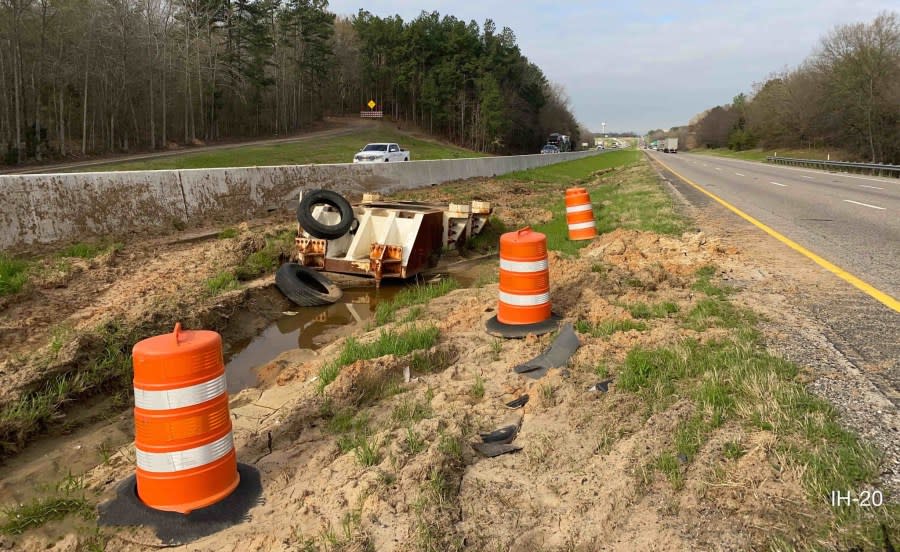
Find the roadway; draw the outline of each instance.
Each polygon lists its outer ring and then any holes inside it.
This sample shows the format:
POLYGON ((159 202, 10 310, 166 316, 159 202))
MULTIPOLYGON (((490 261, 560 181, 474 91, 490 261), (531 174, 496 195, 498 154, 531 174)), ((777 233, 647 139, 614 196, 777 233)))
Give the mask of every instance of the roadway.
POLYGON ((664 154, 650 151, 650 156, 660 161, 672 171, 690 180, 807 249, 896 300, 900 297, 900 180, 859 175, 840 174, 811 169, 793 168, 698 154, 664 154))

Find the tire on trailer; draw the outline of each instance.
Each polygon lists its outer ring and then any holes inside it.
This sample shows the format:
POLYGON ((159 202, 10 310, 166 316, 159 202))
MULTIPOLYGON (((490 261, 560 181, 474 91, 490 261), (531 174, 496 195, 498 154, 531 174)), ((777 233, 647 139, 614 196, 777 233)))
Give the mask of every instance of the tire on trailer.
POLYGON ((338 238, 347 233, 354 219, 354 214, 350 203, 342 196, 334 191, 318 189, 304 192, 297 211, 297 219, 303 230, 315 238, 329 240, 338 238), (318 204, 324 204, 337 209, 340 213, 340 222, 333 225, 324 224, 315 219, 312 214, 313 207, 318 204))
POLYGON ((276 273, 275 281, 278 288, 289 300, 300 306, 320 306, 336 303, 342 296, 342 290, 330 280, 317 271, 302 266, 296 263, 284 263, 276 273))

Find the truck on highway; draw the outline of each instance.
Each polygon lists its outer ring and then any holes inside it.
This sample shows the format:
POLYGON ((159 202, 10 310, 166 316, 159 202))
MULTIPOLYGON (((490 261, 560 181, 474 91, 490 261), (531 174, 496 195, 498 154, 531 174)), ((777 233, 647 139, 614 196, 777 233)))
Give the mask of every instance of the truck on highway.
POLYGON ((370 143, 361 149, 358 153, 354 155, 353 163, 389 162, 406 161, 410 161, 410 151, 401 148, 397 143, 370 143))
POLYGON ((571 139, 568 135, 564 135, 557 133, 552 133, 549 138, 547 143, 557 146, 560 152, 567 152, 573 150, 571 139))
POLYGON ((677 153, 678 147, 678 138, 666 138, 664 142, 664 153, 677 153))

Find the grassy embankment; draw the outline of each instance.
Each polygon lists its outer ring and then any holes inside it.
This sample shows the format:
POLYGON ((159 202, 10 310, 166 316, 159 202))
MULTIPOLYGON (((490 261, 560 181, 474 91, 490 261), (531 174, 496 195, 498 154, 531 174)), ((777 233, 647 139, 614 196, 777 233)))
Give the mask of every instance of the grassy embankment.
MULTIPOLYGON (((697 271, 692 288, 698 297, 686 312, 679 312, 678 305, 638 303, 627 307, 636 321, 610 321, 594 326, 579 320, 578 331, 599 337, 626 330, 644 331, 651 319, 675 317, 681 327, 701 332, 712 328, 729 330, 727 336, 704 341, 686 338, 670 346, 631 349, 621 367, 598 366, 598 375, 615 374, 620 389, 640 396, 649 413, 662 412, 678 400, 687 398, 695 403, 695 415, 678 426, 674 448, 647 462, 643 478, 651 480, 655 472, 665 476, 676 490, 683 489, 688 467, 711 437, 728 424, 737 424, 749 432, 769 432, 775 436, 771 461, 787 460, 800 474, 807 496, 806 508, 813 513, 808 535, 771 534, 771 545, 779 549, 792 543, 814 546, 818 539, 836 541, 843 547, 885 546, 884 535, 900 533, 900 508, 895 504, 876 509, 827 507, 824 503, 832 490, 877 488, 881 459, 876 451, 840 425, 838 413, 832 406, 806 389, 800 367, 768 353, 757 329, 758 315, 735 305, 731 298, 737 291, 716 281, 716 267, 706 266, 697 271)), ((559 189, 576 184, 589 188, 600 233, 619 227, 677 235, 687 226, 653 173, 646 169, 622 185, 609 185, 602 176, 591 182, 591 175, 602 168, 641 162, 639 152, 616 152, 593 158, 507 175, 504 179, 533 182, 532 187, 559 189)), ((563 201, 552 204, 554 220, 534 228, 547 234, 549 248, 572 255, 587 242, 567 242, 563 201)), ((746 453, 744 443, 728 443, 722 465, 746 453)))
MULTIPOLYGON (((690 465, 707 443, 727 426, 737 426, 749 434, 771 434, 775 441, 769 453, 773 464, 785 462, 799 474, 808 499, 802 507, 802 515, 809 515, 808 534, 770 534, 771 546, 815 546, 820 540, 840 543, 840 547, 884 546, 884 535, 900 532, 900 510, 896 504, 875 509, 829 507, 825 501, 831 490, 877 488, 881 459, 876 451, 840 425, 838 413, 830 404, 806 390, 800 367, 768 353, 757 328, 758 315, 732 302, 736 290, 717 282, 715 266, 706 266, 697 271, 691 288, 696 297, 684 312, 674 303, 636 303, 625 306, 635 320, 613 320, 594 325, 580 319, 575 326, 580 332, 597 338, 628 330, 646 331, 656 319, 673 320, 679 327, 700 332, 712 329, 727 331, 726 335, 706 340, 682 339, 669 346, 631 349, 621 366, 597 365, 598 376, 615 375, 620 390, 637 395, 645 405, 647 415, 664 411, 678 400, 689 399, 696 413, 677 427, 673 448, 646 462, 641 478, 646 485, 657 473, 668 480, 676 492, 683 490, 690 465)), ((532 227, 547 235, 549 248, 571 256, 589 242, 568 242, 562 190, 575 185, 589 188, 600 233, 622 228, 680 236, 689 223, 676 211, 672 200, 637 151, 617 151, 590 158, 502 176, 500 180, 527 183, 531 194, 524 206, 550 207, 554 220, 532 227), (632 168, 640 164, 644 169, 630 172, 626 181, 619 179, 615 167, 632 168)), ((727 443, 720 461, 721 467, 745 454, 748 440, 727 443)), ((477 193, 461 187, 455 191, 463 195, 477 193)), ((640 286, 639 280, 627 281, 629 286, 640 286)), ((598 263, 596 273, 606 269, 598 263)))
POLYGON ((353 134, 269 145, 254 145, 192 153, 188 150, 183 154, 153 159, 129 161, 74 169, 70 172, 121 171, 257 166, 339 163, 352 162, 353 155, 368 142, 398 142, 404 149, 409 149, 413 160, 453 159, 485 156, 483 154, 441 142, 412 137, 389 128, 378 129, 365 129, 353 134))

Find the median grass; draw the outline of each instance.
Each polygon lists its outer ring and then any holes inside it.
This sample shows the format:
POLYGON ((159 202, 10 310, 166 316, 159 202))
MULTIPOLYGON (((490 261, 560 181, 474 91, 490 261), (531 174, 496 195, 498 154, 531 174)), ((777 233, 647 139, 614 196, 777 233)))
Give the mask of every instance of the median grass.
POLYGON ((409 149, 413 160, 452 159, 486 156, 480 153, 437 141, 414 137, 397 131, 386 125, 376 129, 364 129, 349 135, 307 139, 295 142, 266 145, 251 145, 230 147, 206 152, 191 152, 159 158, 98 165, 71 170, 67 172, 123 171, 255 166, 337 163, 350 163, 355 153, 369 142, 397 142, 404 148, 409 149))
POLYGON ((598 232, 605 233, 620 228, 649 231, 670 235, 680 235, 687 227, 686 220, 675 211, 674 205, 640 152, 632 150, 622 150, 602 154, 584 159, 517 173, 520 179, 554 182, 558 185, 547 194, 546 199, 553 216, 552 221, 534 226, 535 230, 544 233, 548 240, 548 248, 569 255, 576 255, 578 250, 592 241, 568 241, 568 229, 565 213, 564 188, 577 184, 587 188, 590 195, 598 232), (600 170, 617 168, 593 177, 600 170))
POLYGON ((75 258, 90 259, 108 253, 121 250, 123 247, 123 243, 94 243, 80 242, 66 247, 59 251, 58 256, 65 258, 75 258))

